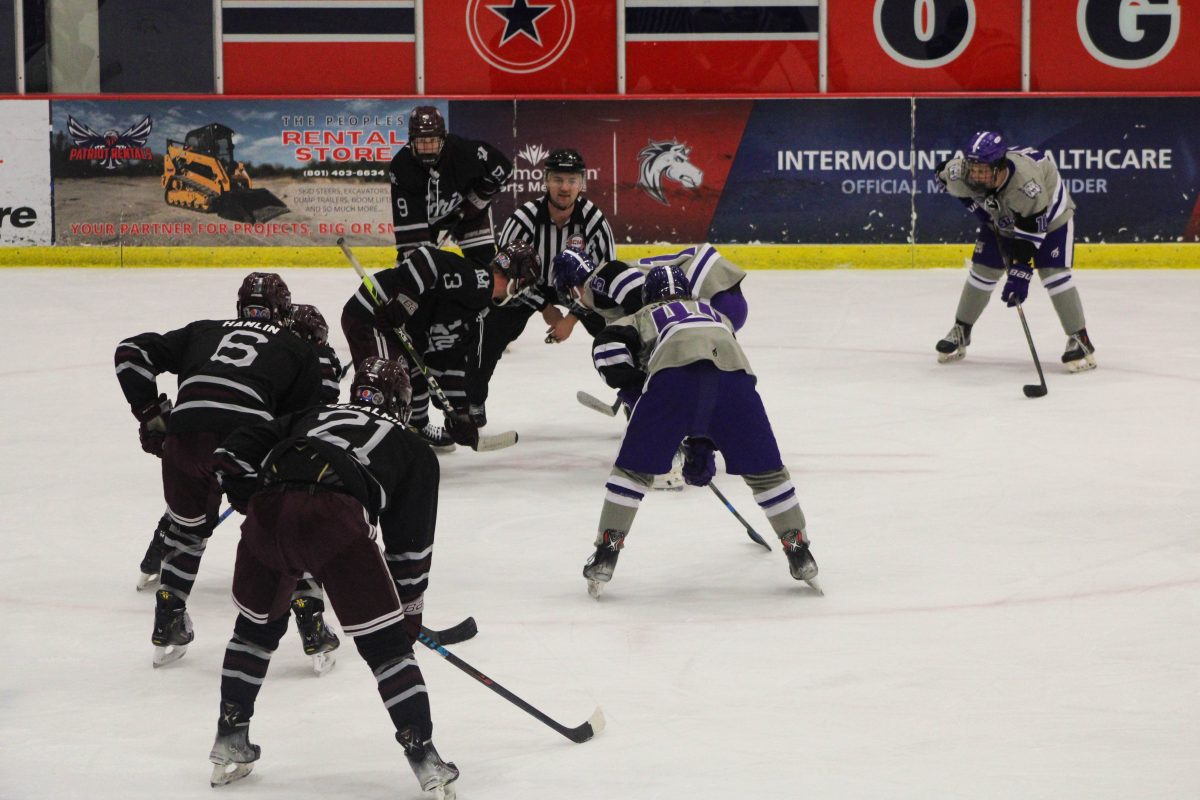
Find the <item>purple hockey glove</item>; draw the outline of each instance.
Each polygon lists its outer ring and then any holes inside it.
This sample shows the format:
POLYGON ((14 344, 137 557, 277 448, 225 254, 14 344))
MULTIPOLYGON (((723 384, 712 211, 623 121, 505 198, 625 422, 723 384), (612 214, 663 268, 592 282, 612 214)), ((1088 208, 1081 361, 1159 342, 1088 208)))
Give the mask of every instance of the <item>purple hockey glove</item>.
POLYGON ((701 438, 689 438, 684 440, 682 447, 684 458, 682 472, 685 482, 689 485, 701 487, 708 485, 715 475, 716 469, 714 445, 710 440, 701 438))
POLYGON ((1008 277, 1002 292, 1002 298, 1009 308, 1024 303, 1027 297, 1032 273, 1028 265, 1015 264, 1008 270, 1008 277))

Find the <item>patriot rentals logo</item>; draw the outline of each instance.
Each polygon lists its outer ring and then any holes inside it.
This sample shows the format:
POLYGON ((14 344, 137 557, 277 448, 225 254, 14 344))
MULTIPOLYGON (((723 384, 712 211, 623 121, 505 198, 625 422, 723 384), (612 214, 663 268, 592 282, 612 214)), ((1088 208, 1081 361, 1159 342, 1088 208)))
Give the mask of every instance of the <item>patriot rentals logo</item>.
POLYGON ((468 39, 475 50, 486 62, 497 69, 514 74, 526 74, 539 71, 553 64, 569 48, 575 29, 576 13, 572 0, 469 0, 466 15, 468 39))
POLYGON ((106 170, 113 170, 131 160, 149 160, 153 159, 152 150, 145 145, 153 127, 149 115, 120 133, 113 129, 108 129, 101 133, 68 115, 68 130, 76 146, 70 149, 69 161, 98 161, 106 170))

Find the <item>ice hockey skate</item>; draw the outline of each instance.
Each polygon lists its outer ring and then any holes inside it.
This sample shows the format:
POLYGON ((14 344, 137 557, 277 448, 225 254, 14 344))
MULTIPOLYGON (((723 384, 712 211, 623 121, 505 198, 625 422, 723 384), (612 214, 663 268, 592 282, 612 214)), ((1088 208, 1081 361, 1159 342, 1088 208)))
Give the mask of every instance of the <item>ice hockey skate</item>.
POLYGON ((156 592, 156 607, 152 643, 156 646, 152 665, 157 668, 176 661, 185 655, 188 645, 194 638, 191 620, 186 610, 185 603, 168 590, 162 588, 156 592))
POLYGON ((293 600, 291 606, 302 641, 305 654, 313 657, 313 670, 319 676, 324 675, 336 665, 336 658, 333 652, 339 647, 340 641, 335 632, 326 625, 323 615, 324 602, 321 598, 300 597, 293 600))
POLYGON ((683 457, 681 453, 677 452, 672 461, 671 470, 664 474, 655 476, 652 488, 657 491, 682 491, 685 485, 685 481, 682 473, 683 457))
POLYGON ((956 323, 942 340, 937 343, 936 347, 939 363, 947 363, 962 359, 965 355, 966 349, 970 344, 971 325, 955 321, 956 323))
POLYGON ((456 793, 453 783, 459 778, 460 772, 454 763, 442 761, 431 740, 420 741, 415 731, 411 728, 396 733, 396 739, 404 749, 406 757, 424 792, 430 792, 439 800, 454 800, 456 793))
POLYGON ((1062 361, 1066 366, 1069 372, 1074 373, 1090 370, 1096 368, 1096 362, 1093 354, 1095 349, 1092 344, 1085 328, 1068 337, 1065 351, 1062 356, 1062 361))
POLYGON ((598 598, 602 593, 606 585, 612 578, 620 551, 623 547, 625 532, 606 530, 603 535, 603 541, 588 559, 583 569, 583 576, 587 579, 588 593, 594 598, 598 598))
POLYGON ((254 762, 260 757, 261 747, 248 741, 248 729, 249 721, 239 704, 229 701, 223 701, 221 705, 221 714, 218 723, 218 732, 208 759, 214 764, 209 784, 213 787, 226 785, 244 777, 252 771, 254 762))
POLYGON ((443 427, 434 425, 430 422, 425 424, 422 428, 416 429, 417 434, 438 453, 449 453, 455 451, 456 445, 453 440, 443 427))
POLYGON ((804 581, 819 594, 824 594, 817 580, 818 567, 810 551, 809 543, 804 537, 803 531, 792 529, 779 538, 788 562, 790 573, 794 579, 804 581))
POLYGON ((151 541, 139 566, 140 574, 136 588, 137 592, 150 588, 157 588, 160 578, 161 561, 168 549, 163 540, 166 529, 169 524, 169 518, 164 515, 154 533, 151 541))

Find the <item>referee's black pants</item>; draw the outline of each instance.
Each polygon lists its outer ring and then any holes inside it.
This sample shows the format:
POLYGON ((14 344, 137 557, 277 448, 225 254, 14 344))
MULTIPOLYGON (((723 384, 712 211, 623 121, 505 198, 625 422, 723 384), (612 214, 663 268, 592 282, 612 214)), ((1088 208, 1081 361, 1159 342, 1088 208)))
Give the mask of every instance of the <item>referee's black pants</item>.
POLYGON ((529 320, 536 310, 528 305, 515 301, 507 305, 490 308, 481 323, 478 367, 468 378, 467 398, 471 405, 482 405, 488 397, 490 380, 506 347, 521 335, 529 320))

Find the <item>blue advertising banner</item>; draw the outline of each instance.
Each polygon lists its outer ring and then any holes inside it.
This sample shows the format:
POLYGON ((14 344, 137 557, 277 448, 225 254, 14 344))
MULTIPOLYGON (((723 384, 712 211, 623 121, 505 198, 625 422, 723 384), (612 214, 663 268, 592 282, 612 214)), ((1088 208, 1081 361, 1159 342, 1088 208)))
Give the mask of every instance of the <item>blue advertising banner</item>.
POLYGON ((709 234, 710 241, 800 243, 940 243, 973 241, 976 228, 971 218, 955 200, 945 197, 933 174, 938 163, 957 154, 975 131, 1002 130, 1013 143, 1051 152, 1078 206, 1076 227, 1078 241, 1119 243, 1197 241, 1200 236, 1200 134, 1193 121, 1200 116, 1200 98, 1123 98, 838 99, 760 101, 755 104, 709 234))

